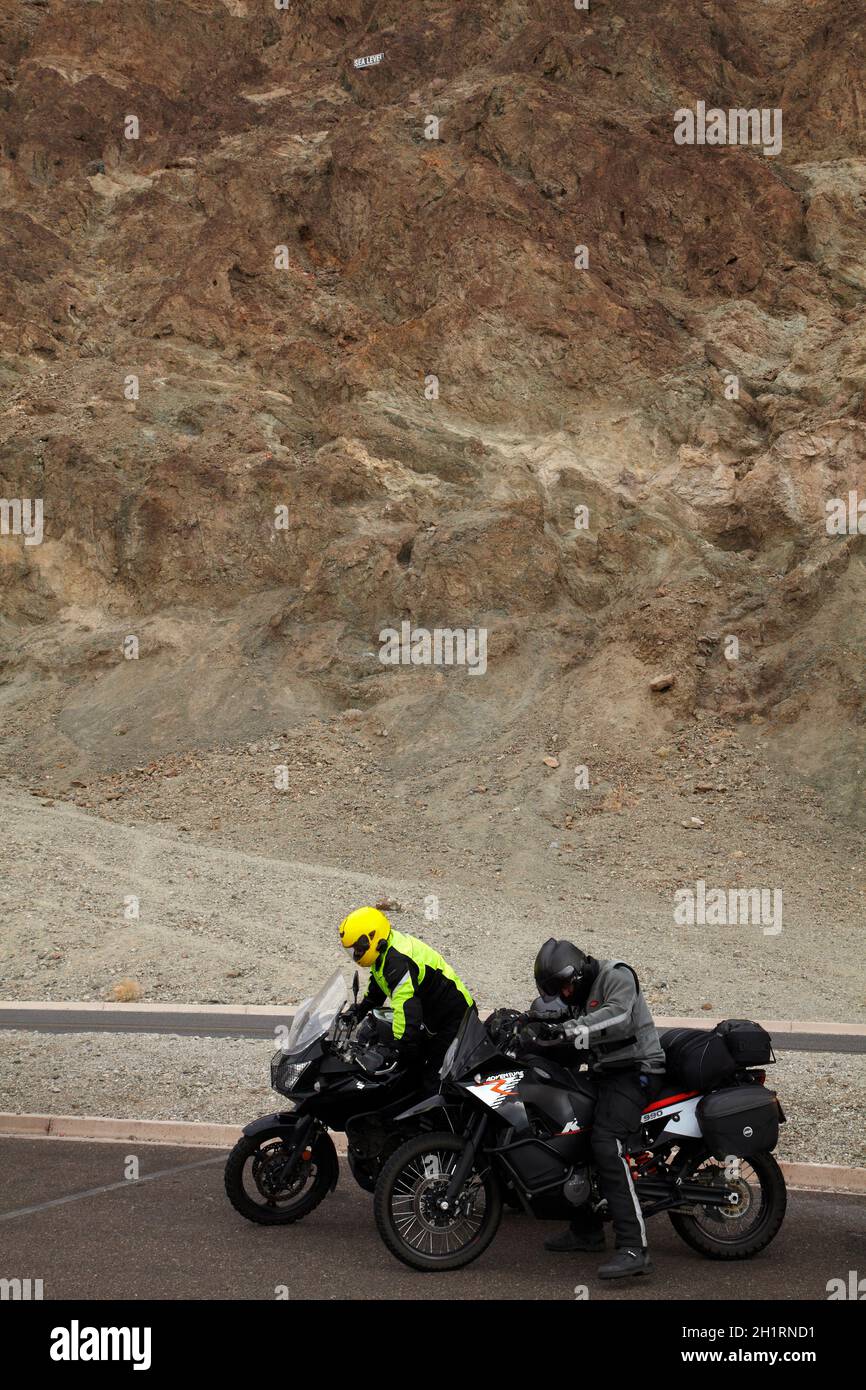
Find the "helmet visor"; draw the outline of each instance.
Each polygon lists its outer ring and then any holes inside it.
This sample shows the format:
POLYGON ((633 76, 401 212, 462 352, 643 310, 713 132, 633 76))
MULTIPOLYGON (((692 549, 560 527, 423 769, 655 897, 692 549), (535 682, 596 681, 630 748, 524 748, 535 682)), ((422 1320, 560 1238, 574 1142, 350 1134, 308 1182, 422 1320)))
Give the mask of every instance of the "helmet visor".
POLYGON ((557 975, 545 975, 535 980, 542 999, 547 1003, 562 999, 562 990, 576 982, 576 973, 573 966, 569 966, 557 975))
POLYGON ((353 959, 356 963, 360 963, 363 957, 370 948, 370 939, 366 934, 359 937, 355 942, 352 948, 353 959))

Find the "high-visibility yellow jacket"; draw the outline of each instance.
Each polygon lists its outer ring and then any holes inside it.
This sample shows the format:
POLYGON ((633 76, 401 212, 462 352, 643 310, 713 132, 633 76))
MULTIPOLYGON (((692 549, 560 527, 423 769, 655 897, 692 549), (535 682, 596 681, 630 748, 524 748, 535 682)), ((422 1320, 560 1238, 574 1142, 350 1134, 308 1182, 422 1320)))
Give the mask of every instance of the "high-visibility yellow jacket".
POLYGON ((393 1032, 396 1042, 417 1043, 422 1022, 431 1033, 437 1034, 446 1029, 455 1033, 466 1011, 474 1002, 467 988, 442 956, 421 940, 392 929, 383 949, 371 969, 371 978, 363 1001, 364 1011, 381 1006, 389 997, 393 1010, 393 1032))

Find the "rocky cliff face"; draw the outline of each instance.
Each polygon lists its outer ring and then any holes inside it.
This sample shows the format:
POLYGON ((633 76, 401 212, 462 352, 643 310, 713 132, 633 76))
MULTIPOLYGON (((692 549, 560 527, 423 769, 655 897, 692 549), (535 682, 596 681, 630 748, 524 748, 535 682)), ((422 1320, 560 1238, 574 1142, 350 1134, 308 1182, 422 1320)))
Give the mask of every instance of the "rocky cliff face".
POLYGON ((834 812, 862 817, 866 584, 861 536, 827 533, 826 501, 866 493, 866 18, 845 0, 740 0, 736 5, 547 0, 299 0, 282 10, 269 0, 57 0, 6 5, 1 21, 0 491, 5 498, 44 498, 44 541, 0 538, 6 766, 109 767, 174 748, 250 738, 299 715, 372 707, 414 747, 436 726, 450 729, 454 757, 497 733, 580 722, 601 747, 635 746, 696 715, 758 721, 769 750, 823 789, 834 812), (382 667, 377 633, 406 619, 417 625, 488 628, 488 674, 382 667), (675 111, 706 108, 782 111, 782 148, 676 144, 675 111), (128 636, 139 638, 139 660, 123 658, 128 636), (382 53, 378 65, 356 70, 354 58, 382 53), (663 673, 677 678, 664 693, 648 688, 663 673))

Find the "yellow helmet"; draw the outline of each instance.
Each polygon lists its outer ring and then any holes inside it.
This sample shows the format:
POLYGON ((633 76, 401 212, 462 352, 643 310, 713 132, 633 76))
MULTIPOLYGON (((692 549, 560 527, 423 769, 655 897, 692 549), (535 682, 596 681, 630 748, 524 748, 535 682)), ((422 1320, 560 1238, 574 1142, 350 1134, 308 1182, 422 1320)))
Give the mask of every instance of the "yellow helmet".
POLYGON ((387 940, 391 933, 392 927, 387 917, 375 907, 365 906, 353 911, 344 919, 339 928, 341 944, 345 949, 351 949, 356 963, 368 967, 374 963, 381 943, 387 940))

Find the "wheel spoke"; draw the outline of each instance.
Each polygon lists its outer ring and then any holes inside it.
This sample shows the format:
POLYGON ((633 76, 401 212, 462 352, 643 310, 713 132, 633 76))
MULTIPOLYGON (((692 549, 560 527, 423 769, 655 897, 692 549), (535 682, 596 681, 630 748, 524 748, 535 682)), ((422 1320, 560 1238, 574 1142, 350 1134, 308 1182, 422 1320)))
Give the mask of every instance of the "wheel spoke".
POLYGON ((395 1176, 390 1198, 390 1208, 394 1229, 407 1247, 431 1259, 446 1258, 460 1253, 476 1239, 483 1226, 486 1209, 486 1197, 483 1182, 477 1173, 471 1174, 451 1210, 443 1211, 440 1205, 459 1157, 454 1151, 432 1149, 413 1156, 395 1176))
POLYGON ((767 1217, 768 1199, 759 1175, 747 1160, 738 1160, 735 1177, 729 1177, 725 1169, 717 1160, 707 1159, 692 1173, 692 1181, 705 1184, 716 1193, 726 1193, 737 1197, 737 1202, 723 1206, 703 1206, 697 1201, 688 1214, 698 1228, 715 1242, 721 1244, 738 1242, 758 1228, 767 1217))

